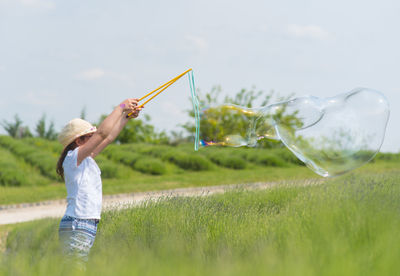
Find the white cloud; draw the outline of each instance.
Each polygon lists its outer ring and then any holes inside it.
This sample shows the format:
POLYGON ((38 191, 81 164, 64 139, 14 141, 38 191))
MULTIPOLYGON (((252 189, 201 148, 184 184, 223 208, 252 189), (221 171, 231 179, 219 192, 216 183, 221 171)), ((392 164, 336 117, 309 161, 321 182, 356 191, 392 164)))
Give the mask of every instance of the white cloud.
POLYGON ((6 67, 1 65, 0 66, 0 72, 5 72, 6 71, 6 67))
POLYGON ((288 33, 293 36, 303 38, 310 38, 314 39, 325 40, 329 38, 330 34, 325 30, 319 26, 315 25, 303 25, 289 24, 287 28, 288 33))
POLYGON ((100 68, 94 68, 87 70, 83 71, 76 75, 77 79, 85 80, 89 81, 96 80, 104 78, 115 80, 119 82, 123 82, 124 83, 130 87, 135 87, 135 83, 134 78, 131 74, 122 73, 118 73, 110 71, 106 71, 100 68))
POLYGON ((93 80, 102 78, 105 74, 105 71, 99 68, 93 68, 88 70, 80 72, 77 76, 80 79, 89 80, 93 80))
POLYGON ((44 91, 28 91, 22 95, 23 96, 19 98, 19 102, 21 102, 25 105, 46 106, 54 106, 58 105, 60 101, 59 97, 56 92, 44 91))
POLYGON ((200 51, 204 51, 208 50, 209 46, 209 45, 206 39, 202 37, 193 35, 188 35, 184 38, 188 41, 198 50, 200 51))

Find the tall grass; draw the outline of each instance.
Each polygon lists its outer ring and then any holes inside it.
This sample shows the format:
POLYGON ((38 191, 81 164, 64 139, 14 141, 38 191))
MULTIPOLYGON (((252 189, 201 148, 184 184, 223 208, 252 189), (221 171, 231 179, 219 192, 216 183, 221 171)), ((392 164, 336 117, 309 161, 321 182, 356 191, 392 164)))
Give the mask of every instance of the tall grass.
POLYGON ((169 198, 122 211, 110 211, 103 214, 95 244, 84 272, 57 253, 57 220, 45 220, 18 226, 9 234, 6 253, 1 260, 0 273, 14 275, 204 275, 394 275, 400 271, 400 251, 398 230, 400 226, 400 197, 399 172, 392 172, 385 175, 350 175, 317 186, 299 187, 286 185, 269 190, 252 192, 246 191, 229 192, 223 195, 195 198, 169 198))

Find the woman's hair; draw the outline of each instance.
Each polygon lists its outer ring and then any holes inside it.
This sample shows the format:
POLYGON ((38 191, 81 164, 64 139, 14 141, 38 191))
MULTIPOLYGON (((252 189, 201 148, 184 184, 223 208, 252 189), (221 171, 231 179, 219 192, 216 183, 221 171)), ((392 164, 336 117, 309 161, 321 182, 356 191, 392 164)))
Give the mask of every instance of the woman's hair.
POLYGON ((59 176, 64 180, 64 174, 63 163, 67 154, 70 150, 73 150, 78 146, 74 140, 72 143, 71 143, 66 147, 65 148, 61 154, 57 163, 56 171, 59 176))

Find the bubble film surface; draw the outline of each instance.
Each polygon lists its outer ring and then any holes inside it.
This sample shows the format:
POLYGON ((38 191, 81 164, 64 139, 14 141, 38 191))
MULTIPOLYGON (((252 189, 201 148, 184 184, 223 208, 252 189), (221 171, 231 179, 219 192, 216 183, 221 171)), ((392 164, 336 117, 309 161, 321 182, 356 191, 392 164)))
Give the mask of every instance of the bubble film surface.
POLYGON ((372 159, 379 150, 383 142, 387 123, 389 116, 389 105, 384 95, 377 91, 365 88, 359 88, 346 93, 323 99, 311 96, 301 97, 263 107, 251 108, 228 104, 213 107, 203 108, 200 115, 200 146, 227 146, 236 147, 245 146, 254 147, 261 139, 270 139, 279 140, 313 171, 322 176, 327 177, 339 175, 358 167, 372 159))

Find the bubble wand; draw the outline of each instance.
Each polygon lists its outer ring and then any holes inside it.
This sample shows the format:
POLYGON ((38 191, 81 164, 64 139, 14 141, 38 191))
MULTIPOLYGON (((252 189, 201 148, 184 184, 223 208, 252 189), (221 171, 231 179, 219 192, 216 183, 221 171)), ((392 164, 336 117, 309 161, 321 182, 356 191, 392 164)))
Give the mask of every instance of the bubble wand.
MULTIPOLYGON (((138 102, 139 102, 154 93, 157 92, 157 93, 152 96, 139 106, 137 107, 141 108, 150 101, 178 80, 183 76, 189 72, 192 71, 192 68, 191 68, 187 70, 169 81, 152 91, 144 96, 140 98, 139 98, 138 102), (161 91, 158 91, 159 90, 161 91)), ((126 116, 127 118, 133 114, 132 112, 126 116)))

